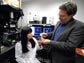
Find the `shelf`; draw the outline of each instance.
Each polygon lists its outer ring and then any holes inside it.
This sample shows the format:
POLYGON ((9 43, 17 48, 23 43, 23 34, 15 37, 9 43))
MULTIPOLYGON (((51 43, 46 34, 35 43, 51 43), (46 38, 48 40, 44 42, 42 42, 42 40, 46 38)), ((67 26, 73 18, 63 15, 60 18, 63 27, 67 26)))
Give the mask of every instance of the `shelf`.
POLYGON ((20 10, 22 9, 18 8, 8 5, 0 5, 0 11, 6 11, 11 12, 11 11, 15 12, 22 11, 20 10))
POLYGON ((14 45, 10 47, 2 46, 1 45, 1 50, 0 55, 1 55, 7 52, 16 46, 14 45))

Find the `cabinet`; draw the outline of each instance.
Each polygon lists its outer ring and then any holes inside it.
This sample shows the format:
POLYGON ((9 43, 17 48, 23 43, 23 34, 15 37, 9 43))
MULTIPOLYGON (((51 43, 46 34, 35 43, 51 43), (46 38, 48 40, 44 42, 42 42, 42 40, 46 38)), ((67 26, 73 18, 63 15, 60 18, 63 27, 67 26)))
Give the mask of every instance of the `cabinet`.
MULTIPOLYGON (((22 9, 19 8, 13 7, 9 5, 0 5, 0 48, 2 48, 2 46, 10 46, 11 44, 14 44, 12 42, 16 42, 18 40, 18 38, 16 38, 20 36, 20 32, 18 31, 18 28, 17 28, 17 23, 20 17, 23 16, 23 12, 22 12, 22 9), (8 44, 8 42, 11 42, 11 44, 10 43, 8 44), (4 45, 5 44, 5 45, 4 45), (8 44, 8 45, 7 44, 8 44)), ((0 54, 3 51, 0 49, 0 54)), ((12 46, 11 46, 12 47, 12 46)), ((10 47, 9 47, 10 48, 10 47)))
MULTIPOLYGON (((13 29, 17 27, 16 22, 17 24, 18 19, 23 15, 22 11, 23 10, 19 8, 15 8, 9 5, 0 5, 0 30, 2 30, 2 32, 0 34, 4 32, 8 32, 7 31, 9 32, 13 29)), ((15 31, 16 31, 16 30, 15 29, 15 31)))

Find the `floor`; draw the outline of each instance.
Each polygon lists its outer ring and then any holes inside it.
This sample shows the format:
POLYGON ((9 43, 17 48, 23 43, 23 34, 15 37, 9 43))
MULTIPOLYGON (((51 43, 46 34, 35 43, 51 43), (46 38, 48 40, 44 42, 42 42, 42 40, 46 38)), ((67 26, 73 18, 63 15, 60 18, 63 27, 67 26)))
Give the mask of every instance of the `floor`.
MULTIPOLYGON (((84 57, 80 55, 77 55, 76 62, 77 63, 84 63, 84 57)), ((40 63, 50 63, 49 59, 45 59, 44 57, 44 59, 40 58, 38 59, 42 62, 40 63)), ((16 63, 12 61, 11 62, 7 62, 10 60, 6 59, 3 61, 4 60, 0 61, 0 63, 16 63)))

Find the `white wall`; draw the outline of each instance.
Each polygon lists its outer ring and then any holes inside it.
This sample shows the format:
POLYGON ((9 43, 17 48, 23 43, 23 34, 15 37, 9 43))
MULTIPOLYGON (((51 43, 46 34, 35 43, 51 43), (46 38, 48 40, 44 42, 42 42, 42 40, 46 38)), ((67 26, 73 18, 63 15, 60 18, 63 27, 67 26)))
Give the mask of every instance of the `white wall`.
MULTIPOLYGON (((44 16, 48 17, 47 23, 49 23, 49 19, 50 17, 53 21, 53 24, 57 24, 55 23, 59 20, 58 17, 59 6, 63 3, 69 1, 67 0, 30 0, 32 1, 28 1, 22 2, 22 7, 24 14, 23 21, 22 19, 23 23, 22 22, 23 26, 28 24, 30 19, 32 22, 34 15, 37 15, 39 19, 37 19, 41 21, 42 16, 44 16)), ((83 22, 84 21, 83 17, 84 18, 83 14, 84 15, 83 9, 84 11, 83 5, 84 7, 84 0, 73 0, 73 2, 76 2, 78 6, 78 10, 76 15, 75 18, 83 22)))
POLYGON ((72 0, 77 3, 78 8, 77 15, 76 13, 75 18, 83 22, 84 22, 84 0, 72 0))

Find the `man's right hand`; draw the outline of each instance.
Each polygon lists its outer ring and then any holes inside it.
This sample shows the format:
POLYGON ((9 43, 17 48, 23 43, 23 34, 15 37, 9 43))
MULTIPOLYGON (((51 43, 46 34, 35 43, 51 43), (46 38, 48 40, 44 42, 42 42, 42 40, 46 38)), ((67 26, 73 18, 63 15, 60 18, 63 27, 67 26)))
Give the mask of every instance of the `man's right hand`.
POLYGON ((49 35, 46 33, 42 33, 40 34, 41 38, 45 38, 49 35))

